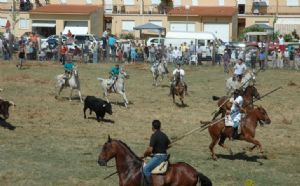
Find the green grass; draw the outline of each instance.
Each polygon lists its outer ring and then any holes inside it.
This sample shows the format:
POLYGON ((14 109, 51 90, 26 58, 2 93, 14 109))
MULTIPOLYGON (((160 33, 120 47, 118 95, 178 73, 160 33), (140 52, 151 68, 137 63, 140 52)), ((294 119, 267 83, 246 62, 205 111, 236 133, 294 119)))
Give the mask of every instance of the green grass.
MULTIPOLYGON (((55 185, 99 185, 114 186, 118 185, 118 177, 114 176, 104 181, 104 177, 115 171, 115 168, 106 168, 98 166, 97 161, 101 146, 107 138, 108 134, 127 143, 140 156, 147 146, 151 132, 151 120, 156 119, 161 119, 163 130, 172 138, 177 137, 199 126, 199 121, 212 119, 210 113, 216 109, 216 103, 210 99, 212 95, 224 95, 224 84, 228 75, 224 74, 221 67, 200 66, 196 68, 184 67, 187 73, 186 80, 189 87, 189 96, 184 99, 188 107, 183 108, 177 107, 167 95, 169 91, 167 80, 161 82, 163 86, 153 87, 151 75, 147 65, 130 65, 124 66, 130 75, 130 79, 126 80, 126 91, 130 104, 128 110, 119 105, 113 104, 113 115, 105 117, 114 121, 114 123, 99 123, 93 119, 84 119, 82 111, 83 105, 77 100, 70 102, 66 99, 69 94, 69 90, 63 90, 61 99, 55 100, 54 76, 63 72, 61 65, 50 62, 41 64, 36 62, 27 63, 26 70, 17 70, 14 63, 0 62, 0 87, 4 89, 0 96, 16 103, 16 107, 10 109, 10 118, 6 121, 17 127, 13 131, 0 127, 0 185, 24 185, 28 186, 55 185)), ((299 72, 283 70, 268 70, 259 74, 257 78, 257 89, 261 95, 279 86, 285 88, 256 103, 266 109, 272 121, 271 125, 257 128, 256 138, 261 141, 267 158, 261 158, 257 150, 250 152, 243 150, 251 145, 245 142, 227 141, 236 155, 232 158, 226 150, 216 146, 216 152, 221 155, 218 161, 212 161, 208 148, 211 139, 207 131, 201 132, 196 132, 180 141, 170 150, 172 162, 181 161, 187 162, 212 179, 214 185, 242 186, 247 179, 252 179, 257 186, 290 185, 299 185, 300 160, 299 156, 300 148, 299 142, 300 76, 299 72), (296 86, 288 86, 290 81, 294 82, 296 86)), ((107 77, 109 68, 113 64, 79 64, 79 70, 83 96, 91 95, 102 97, 102 91, 96 77, 107 77)), ((123 101, 119 95, 111 95, 110 100, 114 103, 123 101)), ((114 161, 110 161, 109 165, 115 165, 114 161)))

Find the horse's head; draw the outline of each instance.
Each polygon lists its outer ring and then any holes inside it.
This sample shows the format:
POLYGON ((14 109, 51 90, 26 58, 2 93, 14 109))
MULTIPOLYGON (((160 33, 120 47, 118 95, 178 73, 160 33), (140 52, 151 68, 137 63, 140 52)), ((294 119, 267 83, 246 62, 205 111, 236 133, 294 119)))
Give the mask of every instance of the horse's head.
POLYGON ((116 156, 117 148, 116 150, 116 145, 112 139, 111 139, 109 135, 108 138, 107 142, 103 145, 101 153, 99 155, 98 160, 98 164, 101 166, 106 166, 108 161, 116 156))
POLYGON ((129 76, 126 71, 122 69, 120 72, 119 76, 121 76, 123 78, 129 79, 129 76))
POLYGON ((76 77, 80 76, 79 75, 79 74, 76 68, 74 68, 72 72, 72 74, 76 77))
POLYGON ((249 85, 245 90, 245 95, 247 95, 247 94, 252 96, 253 97, 254 97, 259 100, 260 99, 260 95, 255 86, 253 85, 249 85))
POLYGON ((259 106, 258 105, 256 109, 255 107, 255 111, 256 115, 257 116, 259 121, 261 122, 259 123, 266 124, 271 124, 271 121, 266 111, 263 107, 259 106))

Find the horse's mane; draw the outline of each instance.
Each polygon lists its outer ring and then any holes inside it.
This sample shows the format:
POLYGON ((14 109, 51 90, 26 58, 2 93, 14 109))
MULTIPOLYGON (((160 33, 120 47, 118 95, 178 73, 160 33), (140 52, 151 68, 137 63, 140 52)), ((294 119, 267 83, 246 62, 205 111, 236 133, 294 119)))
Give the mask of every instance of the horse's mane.
POLYGON ((136 155, 127 144, 120 140, 115 140, 118 142, 122 145, 128 150, 130 150, 128 151, 132 153, 130 154, 133 154, 137 160, 142 161, 141 158, 136 155))

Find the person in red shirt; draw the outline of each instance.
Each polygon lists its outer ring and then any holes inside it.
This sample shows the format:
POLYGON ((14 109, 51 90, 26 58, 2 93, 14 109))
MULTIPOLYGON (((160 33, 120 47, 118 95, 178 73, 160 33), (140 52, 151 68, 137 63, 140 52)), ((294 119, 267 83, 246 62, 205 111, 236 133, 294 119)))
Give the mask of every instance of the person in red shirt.
POLYGON ((65 43, 61 46, 60 50, 60 54, 61 56, 60 60, 61 64, 63 64, 64 66, 66 59, 66 55, 68 51, 68 49, 65 43))
POLYGON ((70 38, 72 37, 72 34, 70 30, 68 30, 67 37, 70 38))

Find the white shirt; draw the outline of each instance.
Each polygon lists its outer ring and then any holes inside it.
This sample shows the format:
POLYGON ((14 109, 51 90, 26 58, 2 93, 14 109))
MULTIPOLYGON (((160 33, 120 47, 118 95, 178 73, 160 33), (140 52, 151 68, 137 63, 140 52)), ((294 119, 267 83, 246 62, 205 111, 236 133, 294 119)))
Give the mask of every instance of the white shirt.
POLYGON ((172 52, 172 56, 175 60, 178 56, 179 57, 180 54, 178 53, 181 52, 177 49, 178 50, 173 50, 172 52))
POLYGON ((243 63, 242 64, 236 63, 236 65, 234 67, 234 74, 237 75, 241 75, 245 73, 247 69, 246 65, 243 63))
POLYGON ((185 71, 183 69, 179 69, 177 68, 173 71, 173 75, 174 75, 178 72, 179 72, 181 77, 183 77, 185 75, 185 71))
POLYGON ((242 96, 238 96, 234 101, 232 105, 231 110, 232 114, 234 111, 236 115, 237 114, 239 113, 239 108, 242 108, 243 103, 243 99, 242 96))
POLYGON ((278 38, 279 40, 279 45, 284 45, 284 38, 282 37, 283 38, 278 38))

